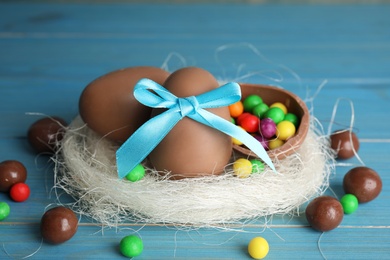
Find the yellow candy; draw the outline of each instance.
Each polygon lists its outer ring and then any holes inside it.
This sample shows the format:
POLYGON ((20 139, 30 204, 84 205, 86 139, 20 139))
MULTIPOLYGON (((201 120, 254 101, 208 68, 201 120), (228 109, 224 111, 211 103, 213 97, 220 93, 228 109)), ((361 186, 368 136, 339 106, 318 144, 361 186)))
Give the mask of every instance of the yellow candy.
POLYGON ((284 141, 279 139, 272 139, 271 141, 270 139, 268 146, 270 150, 275 149, 283 145, 284 143, 284 141))
POLYGON ((275 107, 277 107, 283 110, 284 114, 286 114, 288 112, 286 107, 283 103, 279 102, 277 102, 273 103, 270 107, 270 108, 275 107))
POLYGON ((234 173, 237 177, 242 178, 247 178, 252 172, 252 164, 249 160, 242 158, 240 158, 233 163, 233 167, 234 173))
POLYGON ((248 252, 251 257, 255 259, 262 259, 266 257, 269 251, 269 245, 266 239, 265 239, 261 237, 254 237, 250 242, 248 246, 248 252))
POLYGON ((277 125, 277 135, 278 139, 283 140, 287 140, 293 136, 295 136, 294 135, 296 131, 295 125, 292 122, 288 121, 282 121, 278 124, 277 125))
MULTIPOLYGON (((233 144, 238 145, 242 145, 243 143, 239 140, 235 138, 232 137, 232 140, 233 144)), ((236 126, 238 127, 245 131, 241 126, 236 126)))

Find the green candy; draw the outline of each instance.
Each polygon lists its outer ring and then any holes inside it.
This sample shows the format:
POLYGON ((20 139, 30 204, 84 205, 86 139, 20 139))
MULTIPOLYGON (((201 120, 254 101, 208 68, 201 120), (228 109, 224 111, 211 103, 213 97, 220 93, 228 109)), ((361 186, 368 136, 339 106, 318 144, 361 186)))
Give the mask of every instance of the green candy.
POLYGON ((253 108, 252 113, 252 114, 260 118, 264 118, 263 117, 266 111, 268 111, 269 107, 267 104, 263 103, 257 105, 253 108))
POLYGON ((263 103, 263 101, 261 97, 257 95, 253 94, 246 97, 243 102, 244 110, 244 111, 249 112, 251 112, 255 106, 259 105, 259 104, 263 103))
POLYGON ((278 107, 272 107, 265 112, 264 117, 265 118, 269 118, 273 120, 276 125, 282 121, 284 120, 285 115, 282 109, 278 107))
POLYGON ((287 113, 284 118, 285 121, 289 121, 294 124, 294 125, 297 129, 299 124, 299 119, 296 115, 291 113, 287 113))
POLYGON ((132 182, 135 182, 140 180, 144 177, 145 173, 145 168, 141 165, 143 164, 138 164, 135 168, 126 175, 126 179, 132 182))
POLYGON ((9 205, 5 202, 0 202, 0 221, 4 220, 10 213, 10 209, 9 205))
POLYGON ((120 252, 125 256, 131 258, 131 257, 135 257, 141 254, 143 250, 143 243, 141 239, 137 236, 133 235, 131 235, 124 237, 120 242, 120 252))
POLYGON ((340 200, 340 202, 343 208, 345 214, 350 214, 356 211, 358 207, 358 200, 356 196, 352 194, 345 194, 340 200))
POLYGON ((264 164, 260 161, 256 159, 250 159, 252 160, 248 160, 251 162, 252 166, 252 173, 260 173, 264 171, 264 164))

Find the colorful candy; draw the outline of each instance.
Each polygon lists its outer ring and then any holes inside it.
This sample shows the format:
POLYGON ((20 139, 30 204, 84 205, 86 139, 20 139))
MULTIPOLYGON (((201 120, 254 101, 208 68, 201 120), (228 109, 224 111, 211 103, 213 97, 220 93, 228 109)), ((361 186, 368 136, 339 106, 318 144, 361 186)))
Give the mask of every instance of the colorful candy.
POLYGON ((287 112, 287 108, 283 103, 279 102, 276 102, 272 104, 271 103, 270 108, 277 107, 281 109, 284 113, 285 114, 287 114, 288 110, 287 112))
POLYGON ((252 160, 248 160, 251 162, 252 166, 252 174, 255 173, 260 173, 264 171, 264 163, 259 160, 255 159, 250 159, 252 160))
POLYGON ((13 200, 16 202, 22 202, 26 200, 27 200, 30 195, 30 189, 28 185, 20 182, 21 183, 17 183, 12 186, 9 192, 9 194, 12 200, 13 200))
POLYGON ((7 192, 10 190, 11 186, 17 183, 21 182, 25 182, 27 177, 27 171, 25 167, 21 162, 14 160, 8 160, 0 163, 0 192, 7 192))
POLYGON ((277 124, 283 120, 285 115, 282 109, 278 107, 274 107, 272 108, 268 108, 270 109, 266 111, 264 115, 264 118, 270 118, 277 124))
POLYGON ((376 198, 380 193, 382 189, 382 181, 378 173, 372 169, 367 167, 361 166, 360 167, 356 167, 348 171, 344 177, 343 182, 343 186, 345 193, 355 195, 360 203, 368 202, 376 198))
POLYGON ((131 235, 124 237, 120 242, 120 252, 125 256, 130 258, 138 256, 142 253, 143 249, 143 243, 141 239, 137 236, 133 235, 131 235))
POLYGON ((269 108, 268 104, 262 103, 258 105, 253 108, 252 113, 254 115, 260 118, 263 118, 265 113, 269 108))
POLYGON ((231 105, 229 105, 229 111, 231 116, 236 118, 236 117, 240 116, 243 112, 244 111, 244 107, 241 101, 239 101, 231 105))
POLYGON ((7 218, 10 213, 10 209, 9 205, 5 202, 0 202, 0 221, 5 220, 3 219, 7 218))
POLYGON ((267 139, 269 139, 273 137, 276 133, 277 129, 275 122, 271 119, 269 118, 265 118, 261 120, 260 125, 260 131, 263 137, 267 139))
POLYGON ((233 170, 235 175, 240 178, 247 178, 252 172, 252 164, 249 160, 242 158, 240 158, 233 163, 233 170))
POLYGON ((244 109, 245 110, 243 111, 250 112, 254 109, 253 108, 262 103, 263 103, 263 101, 261 97, 257 95, 253 94, 246 97, 243 102, 244 109))
POLYGON ((271 139, 273 140, 269 140, 268 145, 269 149, 271 150, 281 147, 284 143, 284 141, 279 139, 271 139))
POLYGON ((278 139, 285 141, 295 135, 296 130, 294 124, 289 121, 281 121, 281 122, 277 124, 277 133, 278 139))
POLYGON ((253 115, 250 114, 241 119, 239 125, 245 130, 250 133, 254 133, 258 131, 259 130, 260 120, 259 118, 253 115))
POLYGON ((127 180, 132 181, 130 182, 135 182, 140 180, 144 177, 145 173, 145 169, 142 164, 138 164, 134 169, 125 176, 127 180))
POLYGON ((287 113, 286 115, 285 113, 285 116, 283 120, 285 121, 289 121, 293 123, 296 128, 299 126, 299 119, 296 115, 291 113, 287 113))
POLYGON ((358 200, 355 195, 351 194, 345 194, 340 200, 340 202, 343 208, 345 214, 350 214, 356 211, 358 207, 358 200))
POLYGON ((269 245, 267 241, 267 240, 262 237, 255 237, 249 242, 248 247, 248 252, 250 256, 254 259, 262 259, 266 257, 269 251, 269 245))

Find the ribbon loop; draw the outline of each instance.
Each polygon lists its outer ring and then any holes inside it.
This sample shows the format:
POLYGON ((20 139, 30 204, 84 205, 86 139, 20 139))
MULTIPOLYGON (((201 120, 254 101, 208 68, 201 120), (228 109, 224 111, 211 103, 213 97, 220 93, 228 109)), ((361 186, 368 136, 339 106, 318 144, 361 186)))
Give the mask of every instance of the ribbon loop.
POLYGON ((204 109, 205 108, 213 108, 231 105, 241 99, 241 95, 240 86, 234 82, 228 83, 220 87, 197 96, 179 98, 157 83, 149 79, 141 79, 134 88, 134 96, 140 103, 153 108, 167 108, 168 110, 144 123, 133 135, 128 138, 116 152, 117 167, 118 177, 123 178, 149 155, 149 154, 161 141, 169 132, 183 117, 187 116, 196 121, 214 128, 241 141, 275 171, 274 165, 266 152, 260 143, 253 137, 243 130, 226 120, 204 109), (151 131, 154 135, 150 136, 151 131))

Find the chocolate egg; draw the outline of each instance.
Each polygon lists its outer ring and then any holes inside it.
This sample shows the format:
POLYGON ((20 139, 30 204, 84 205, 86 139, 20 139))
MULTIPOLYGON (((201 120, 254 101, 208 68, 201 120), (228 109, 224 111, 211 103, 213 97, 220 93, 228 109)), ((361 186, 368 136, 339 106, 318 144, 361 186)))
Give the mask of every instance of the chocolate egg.
MULTIPOLYGON (((149 157, 152 164, 157 170, 162 171, 166 170, 171 171, 173 178, 191 177, 195 177, 222 173, 226 165, 229 161, 232 151, 232 141, 231 137, 213 128, 195 121, 187 117, 180 120, 151 153, 149 157)), ((185 97, 198 95, 219 87, 217 80, 208 72, 202 69, 193 67, 189 67, 173 72, 164 83, 164 87, 178 97, 185 97)), ((230 122, 230 115, 228 107, 219 107, 206 110, 230 122)), ((162 112, 154 108, 152 115, 154 116, 162 112)))
POLYGON ((355 154, 359 149, 359 141, 356 135, 356 134, 351 131, 347 130, 340 130, 332 133, 330 137, 331 141, 331 148, 337 152, 337 158, 342 159, 347 159, 353 157, 355 154))
POLYGON ((311 201, 306 208, 305 214, 307 220, 312 227, 313 228, 319 231, 329 231, 339 226, 342 221, 344 214, 343 208, 340 202, 336 199, 332 197, 328 196, 320 196, 311 201))
POLYGON ((27 171, 25 167, 21 162, 14 160, 7 160, 0 163, 0 192, 8 192, 13 184, 19 183, 22 182, 22 183, 26 181, 27 175, 27 171))
POLYGON ((380 193, 382 189, 382 181, 378 173, 372 169, 367 167, 361 166, 360 167, 356 167, 348 171, 344 177, 343 182, 343 187, 345 192, 355 195, 358 199, 359 203, 368 202, 376 198, 380 193))
POLYGON ((64 128, 67 124, 65 120, 61 118, 57 117, 46 117, 48 118, 43 118, 33 123, 28 130, 27 136, 30 144, 36 152, 41 153, 51 153, 55 152, 56 146, 56 141, 60 141, 63 138, 64 128))
POLYGON ((159 68, 153 67, 133 67, 111 72, 101 77, 92 82, 86 87, 81 95, 79 102, 79 112, 81 117, 86 124, 97 133, 114 141, 120 143, 125 141, 145 122, 150 119, 151 108, 144 106, 135 99, 133 95, 133 88, 140 79, 144 78, 148 78, 162 85, 170 73, 159 68))
POLYGON ((74 212, 70 209, 66 208, 62 206, 58 206, 49 210, 42 215, 40 230, 41 228, 41 234, 44 240, 49 243, 54 244, 59 244, 64 242, 68 240, 73 237, 77 230, 78 224, 78 220, 74 212))

